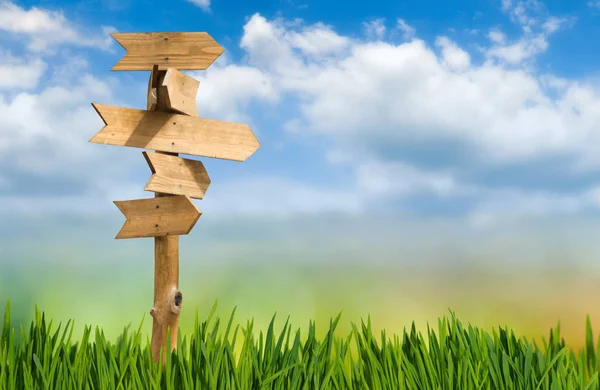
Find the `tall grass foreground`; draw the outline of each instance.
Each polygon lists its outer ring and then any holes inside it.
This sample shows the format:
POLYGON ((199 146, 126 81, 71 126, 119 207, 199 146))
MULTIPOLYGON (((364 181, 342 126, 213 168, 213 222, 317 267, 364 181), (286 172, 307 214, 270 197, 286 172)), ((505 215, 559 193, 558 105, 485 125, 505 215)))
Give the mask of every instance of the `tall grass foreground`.
POLYGON ((178 338, 178 349, 167 355, 166 364, 153 363, 148 338, 142 344, 140 327, 133 333, 126 327, 115 343, 108 341, 99 327, 85 326, 81 342, 72 343, 73 324, 71 320, 54 330, 37 308, 28 332, 20 326, 18 342, 10 321, 10 300, 6 306, 0 342, 0 389, 328 389, 599 389, 598 358, 600 338, 595 346, 589 316, 586 325, 586 346, 577 352, 568 349, 560 335, 560 323, 541 348, 523 338, 517 338, 510 329, 494 328, 491 333, 471 326, 464 327, 453 313, 438 320, 437 332, 427 326, 426 338, 416 330, 413 322, 411 329, 390 337, 383 330, 378 338, 373 334, 370 319, 358 326, 354 324, 347 337, 336 337, 335 330, 341 315, 330 321, 328 331, 322 340, 316 338, 314 321, 309 322, 308 334, 303 337, 299 329, 293 333, 287 320, 280 334, 274 332, 275 315, 266 331, 255 332, 253 321, 248 321, 245 327, 233 325, 235 308, 223 330, 219 318, 215 317, 216 302, 206 321, 199 323, 197 313, 193 334, 178 338))

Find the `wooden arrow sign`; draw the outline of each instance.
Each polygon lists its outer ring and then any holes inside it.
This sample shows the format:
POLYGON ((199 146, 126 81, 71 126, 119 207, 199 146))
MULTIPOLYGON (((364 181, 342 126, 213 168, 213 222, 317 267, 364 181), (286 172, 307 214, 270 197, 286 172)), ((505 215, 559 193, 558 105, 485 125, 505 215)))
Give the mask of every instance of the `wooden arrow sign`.
POLYGON ((116 71, 130 71, 151 70, 155 64, 159 64, 159 69, 164 70, 171 68, 190 70, 206 70, 225 50, 208 34, 204 32, 189 32, 185 33, 179 32, 154 32, 152 33, 111 33, 111 35, 127 52, 124 56, 111 70, 116 71))
POLYGON ((93 137, 88 142, 150 149, 166 152, 186 154, 237 161, 245 161, 261 146, 248 125, 194 117, 184 115, 134 109, 106 105, 92 104, 106 125, 93 137))
POLYGON ((199 81, 173 68, 169 68, 166 72, 158 70, 156 64, 152 71, 149 81, 147 111, 155 111, 155 110, 185 114, 191 116, 198 116, 198 112, 196 102, 196 97, 199 86, 199 81), (158 95, 165 97, 159 103, 158 95))
POLYGON ((189 233, 202 214, 188 196, 182 195, 178 196, 172 196, 144 199, 124 201, 114 201, 115 205, 120 209, 127 219, 124 225, 116 237, 116 239, 120 239, 150 237, 157 237, 171 235, 184 235, 189 233))
POLYGON ((142 152, 153 174, 151 176, 144 189, 158 193, 178 195, 186 195, 192 198, 202 199, 210 183, 210 179, 206 170, 202 162, 159 153, 147 152, 142 152))

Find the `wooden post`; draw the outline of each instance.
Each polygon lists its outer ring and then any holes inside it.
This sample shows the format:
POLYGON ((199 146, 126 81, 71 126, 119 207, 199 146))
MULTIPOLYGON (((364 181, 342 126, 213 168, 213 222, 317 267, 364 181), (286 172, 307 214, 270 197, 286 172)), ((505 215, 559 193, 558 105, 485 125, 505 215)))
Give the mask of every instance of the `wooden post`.
POLYGON ((153 318, 151 346, 152 356, 155 363, 162 355, 162 364, 166 363, 167 341, 167 329, 170 329, 171 339, 171 343, 169 353, 177 348, 179 316, 181 310, 183 297, 178 288, 179 270, 179 236, 173 235, 171 236, 155 237, 154 301, 154 305, 150 312, 153 318))
MULTIPOLYGON (((166 363, 166 354, 169 347, 169 353, 177 348, 179 316, 182 306, 183 296, 179 289, 179 235, 168 235, 166 236, 154 237, 155 262, 154 273, 154 304, 150 312, 153 319, 151 346, 153 360, 157 362, 162 356, 162 364, 166 363), (171 345, 167 346, 167 333, 170 329, 171 345)), ((147 109, 151 111, 171 112, 168 105, 168 95, 166 89, 160 87, 167 71, 159 71, 159 65, 154 65, 149 80, 147 109)), ((161 193, 155 193, 155 197, 173 196, 171 194, 161 193)), ((178 156, 178 153, 172 153, 156 151, 157 153, 178 156)))
POLYGON ((180 158, 179 153, 244 162, 261 146, 250 128, 243 124, 198 118, 195 98, 199 85, 198 81, 178 71, 177 69, 207 69, 224 50, 206 33, 116 33, 112 35, 128 52, 111 70, 151 70, 147 94, 147 110, 140 110, 97 104, 92 105, 106 125, 89 141, 94 143, 152 149, 157 153, 143 152, 152 174, 144 190, 156 192, 154 198, 114 202, 127 219, 116 239, 154 237, 155 253, 154 282, 154 305, 150 311, 153 321, 151 348, 153 361, 165 363, 167 354, 177 348, 179 317, 184 297, 179 289, 179 235, 190 233, 201 214, 190 198, 202 199, 210 183, 210 179, 201 161, 180 158), (166 346, 168 329, 171 335, 171 344, 166 346))

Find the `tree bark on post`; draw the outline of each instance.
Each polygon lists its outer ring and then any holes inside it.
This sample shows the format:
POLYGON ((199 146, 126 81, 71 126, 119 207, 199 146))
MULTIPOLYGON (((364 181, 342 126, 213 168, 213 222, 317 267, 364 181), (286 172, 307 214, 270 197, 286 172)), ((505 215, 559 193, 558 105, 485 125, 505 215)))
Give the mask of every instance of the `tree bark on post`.
POLYGON ((154 305, 150 312, 153 318, 153 322, 151 348, 153 360, 156 362, 162 357, 162 364, 166 363, 167 343, 167 330, 170 329, 171 341, 169 353, 177 348, 177 343, 179 316, 182 304, 182 294, 178 289, 179 265, 179 236, 173 235, 174 236, 155 237, 154 301, 154 305))
MULTIPOLYGON (((165 365, 167 349, 169 353, 177 348, 179 316, 181 310, 183 298, 178 286, 179 276, 179 235, 174 235, 154 237, 155 245, 154 292, 154 305, 150 311, 153 321, 151 344, 152 357, 154 362, 160 361, 165 365), (170 329, 171 341, 169 348, 167 348, 167 333, 170 329)), ((170 112, 166 103, 167 95, 166 91, 160 87, 167 71, 159 71, 156 64, 151 73, 149 80, 147 110, 170 112)), ((173 196, 169 194, 155 193, 155 197, 173 196)), ((158 153, 177 156, 179 154, 156 151, 158 153)))

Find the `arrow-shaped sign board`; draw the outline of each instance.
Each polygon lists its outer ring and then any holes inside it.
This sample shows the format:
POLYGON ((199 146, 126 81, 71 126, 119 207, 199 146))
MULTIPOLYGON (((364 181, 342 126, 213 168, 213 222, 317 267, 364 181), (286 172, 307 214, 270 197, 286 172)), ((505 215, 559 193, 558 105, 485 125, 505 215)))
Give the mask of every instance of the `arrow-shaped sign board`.
POLYGON ((199 86, 199 81, 171 67, 166 71, 159 71, 156 64, 150 75, 148 90, 148 98, 147 111, 154 111, 156 110, 168 112, 170 111, 191 116, 198 116, 198 110, 196 104, 196 97, 199 86), (164 96, 163 102, 161 107, 158 106, 158 94, 164 96))
POLYGON ((186 195, 191 198, 202 199, 210 183, 210 179, 204 166, 201 161, 186 159, 175 156, 150 152, 142 152, 153 174, 151 176, 144 189, 158 193, 178 195, 186 195))
POLYGON ((153 32, 151 33, 111 33, 111 35, 127 52, 124 56, 111 70, 116 71, 131 71, 152 70, 154 65, 158 63, 160 71, 169 68, 188 70, 206 70, 225 50, 208 34, 204 32, 153 32))
POLYGON ((124 225, 116 237, 116 239, 151 237, 157 237, 171 235, 184 235, 189 233, 200 217, 201 213, 191 199, 183 194, 178 196, 172 196, 143 199, 124 201, 114 201, 115 205, 120 209, 127 219, 124 225))
POLYGON ((142 110, 96 104, 92 104, 106 125, 89 141, 94 143, 143 148, 167 152, 192 155, 236 161, 245 161, 261 146, 248 125, 201 118, 184 115, 142 110))
POLYGON ((199 81, 173 68, 169 68, 166 72, 162 83, 158 88, 162 88, 161 93, 165 93, 166 97, 166 104, 168 108, 190 116, 198 116, 198 111, 196 103, 196 97, 199 86, 199 81))

